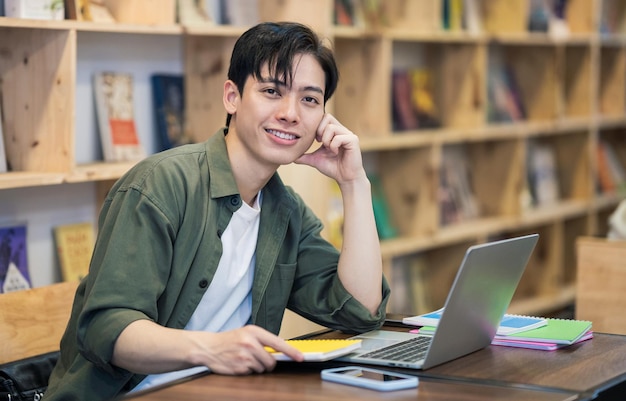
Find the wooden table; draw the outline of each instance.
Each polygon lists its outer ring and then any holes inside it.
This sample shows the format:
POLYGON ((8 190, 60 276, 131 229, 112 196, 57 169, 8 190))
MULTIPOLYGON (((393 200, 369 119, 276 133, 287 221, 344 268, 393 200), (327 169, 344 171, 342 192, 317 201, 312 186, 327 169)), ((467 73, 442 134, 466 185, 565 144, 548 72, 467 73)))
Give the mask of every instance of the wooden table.
POLYGON ((419 388, 389 392, 382 392, 322 381, 320 377, 320 368, 331 366, 327 364, 300 364, 280 363, 273 373, 243 376, 204 375, 179 382, 173 385, 136 395, 132 400, 141 401, 201 400, 264 401, 294 401, 315 400, 319 401, 358 400, 405 400, 456 401, 498 400, 525 401, 572 401, 577 399, 577 394, 571 393, 519 388, 426 378, 420 378, 419 388))
MULTIPOLYGON (((626 394, 626 336, 601 333, 594 333, 593 339, 555 351, 532 350, 500 346, 491 346, 458 359, 423 371, 414 371, 402 369, 393 369, 401 372, 415 374, 423 378, 435 378, 493 385, 501 385, 513 387, 519 386, 549 390, 573 392, 580 395, 581 399, 609 399, 624 400, 626 396, 616 397, 620 394, 626 394)), ((316 336, 322 338, 346 337, 345 334, 329 331, 316 336)), ((387 327, 385 329, 405 331, 409 328, 387 327)))
MULTIPOLYGON (((621 385, 622 395, 626 393, 626 336, 596 333, 591 340, 556 351, 542 351, 493 346, 467 356, 455 363, 447 363, 428 370, 422 374, 432 377, 443 377, 493 383, 506 383, 512 385, 528 385, 576 392, 587 398, 592 399, 602 392, 621 385)), ((625 394, 620 399, 626 399, 625 394)))
MULTIPOLYGON (((338 362, 314 363, 279 363, 274 373, 244 376, 201 375, 144 393, 137 393, 133 400, 146 400, 210 399, 288 401, 311 400, 336 400, 348 397, 357 400, 452 400, 467 401, 504 399, 511 400, 622 400, 626 391, 626 336, 596 333, 592 340, 556 351, 540 351, 497 346, 491 346, 456 360, 422 371, 394 368, 390 369, 419 376, 420 382, 418 389, 397 391, 386 393, 322 381, 320 377, 320 369, 346 364, 338 362)), ((346 334, 330 331, 315 333, 315 338, 344 338, 346 334)), ((395 327, 394 330, 409 330, 395 327)))

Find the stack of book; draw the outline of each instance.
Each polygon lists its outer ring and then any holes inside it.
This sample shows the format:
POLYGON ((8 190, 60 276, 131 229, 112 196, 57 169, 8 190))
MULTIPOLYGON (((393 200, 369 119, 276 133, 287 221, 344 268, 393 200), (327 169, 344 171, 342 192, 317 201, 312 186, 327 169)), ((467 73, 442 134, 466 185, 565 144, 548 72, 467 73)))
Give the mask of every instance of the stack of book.
POLYGON ((547 325, 534 329, 519 332, 514 334, 506 335, 501 335, 497 334, 491 345, 497 345, 517 347, 544 350, 555 350, 593 338, 592 323, 588 321, 579 320, 559 319, 547 318, 547 325))
MULTIPOLYGON (((593 338, 592 325, 591 321, 536 317, 506 314, 502 320, 492 343, 494 345, 543 350, 555 350, 593 338)), ((444 309, 440 309, 429 313, 402 319, 404 324, 420 326, 420 328, 411 331, 422 334, 433 334, 444 309)))

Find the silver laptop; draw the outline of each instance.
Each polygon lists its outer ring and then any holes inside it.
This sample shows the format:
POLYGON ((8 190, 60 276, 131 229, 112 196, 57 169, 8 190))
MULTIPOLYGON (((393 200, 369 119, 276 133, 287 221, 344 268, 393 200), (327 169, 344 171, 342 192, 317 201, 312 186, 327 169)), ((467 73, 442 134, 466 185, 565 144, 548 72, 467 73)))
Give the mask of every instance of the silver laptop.
POLYGON ((444 306, 444 311, 434 334, 430 336, 386 330, 376 330, 352 337, 363 340, 361 348, 356 352, 340 358, 341 361, 418 369, 426 369, 457 358, 481 349, 489 345, 493 339, 500 322, 508 307, 538 239, 538 234, 529 235, 471 246, 467 250, 444 306))

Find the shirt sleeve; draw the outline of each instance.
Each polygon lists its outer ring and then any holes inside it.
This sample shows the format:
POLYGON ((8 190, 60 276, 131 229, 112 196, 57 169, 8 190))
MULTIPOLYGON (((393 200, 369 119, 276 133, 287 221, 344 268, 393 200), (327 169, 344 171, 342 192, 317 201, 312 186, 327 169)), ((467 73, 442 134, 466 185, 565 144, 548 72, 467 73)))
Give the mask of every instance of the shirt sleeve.
POLYGON ((384 276, 381 289, 382 301, 375 316, 348 292, 342 284, 337 273, 339 251, 321 236, 322 223, 307 206, 302 206, 302 234, 299 246, 297 271, 294 286, 288 307, 295 312, 312 321, 325 326, 346 332, 353 332, 358 333, 379 328, 384 323, 386 306, 390 295, 390 288, 384 276))
POLYGON ((172 256, 172 239, 174 228, 162 210, 146 196, 136 189, 128 188, 116 192, 105 204, 99 224, 99 233, 87 280, 85 304, 79 318, 77 334, 80 352, 89 360, 101 368, 112 369, 110 365, 115 341, 124 328, 132 322, 141 319, 158 320, 157 302, 163 291, 169 275, 172 256))

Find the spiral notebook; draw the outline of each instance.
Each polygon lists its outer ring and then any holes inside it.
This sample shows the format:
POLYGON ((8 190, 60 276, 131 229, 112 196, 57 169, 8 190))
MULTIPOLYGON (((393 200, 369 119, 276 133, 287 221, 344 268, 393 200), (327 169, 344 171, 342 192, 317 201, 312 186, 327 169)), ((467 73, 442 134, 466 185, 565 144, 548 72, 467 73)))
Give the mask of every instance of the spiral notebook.
POLYGON ((592 322, 583 320, 560 319, 548 318, 546 326, 509 335, 496 335, 496 339, 540 342, 570 345, 578 341, 592 329, 592 322))
POLYGON ((509 339, 503 336, 496 338, 492 341, 492 345, 504 346, 548 351, 554 351, 575 344, 592 339, 593 337, 593 331, 590 330, 577 340, 570 344, 559 344, 552 342, 541 341, 515 340, 509 339))
MULTIPOLYGON (((306 340, 288 340, 286 342, 303 353, 306 361, 327 361, 350 353, 360 348, 362 340, 340 339, 308 339, 306 340)), ((274 357, 277 361, 289 361, 292 359, 282 353, 276 351, 270 347, 265 347, 274 357)))

